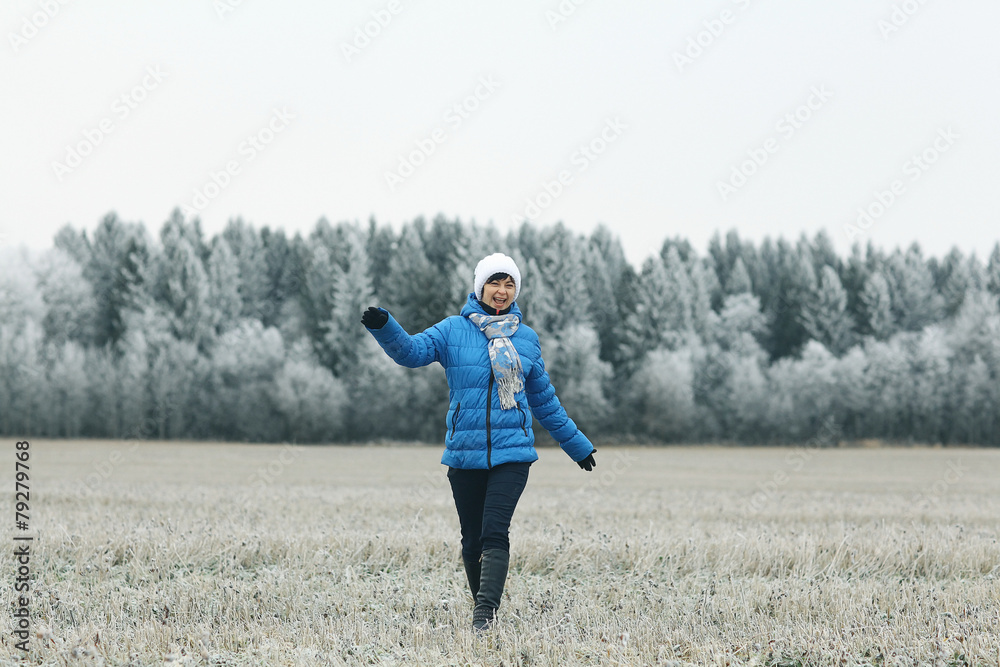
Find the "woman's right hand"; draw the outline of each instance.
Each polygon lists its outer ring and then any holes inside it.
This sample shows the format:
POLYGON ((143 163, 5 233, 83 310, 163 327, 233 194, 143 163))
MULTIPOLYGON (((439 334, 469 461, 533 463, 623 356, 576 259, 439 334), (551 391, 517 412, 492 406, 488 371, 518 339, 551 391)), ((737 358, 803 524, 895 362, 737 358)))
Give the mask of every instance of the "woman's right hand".
POLYGON ((596 466, 596 462, 593 456, 597 451, 595 447, 590 454, 585 458, 577 462, 581 469, 589 472, 596 466))
POLYGON ((371 306, 363 313, 361 321, 367 329, 380 329, 388 322, 388 314, 385 310, 372 306, 371 306))

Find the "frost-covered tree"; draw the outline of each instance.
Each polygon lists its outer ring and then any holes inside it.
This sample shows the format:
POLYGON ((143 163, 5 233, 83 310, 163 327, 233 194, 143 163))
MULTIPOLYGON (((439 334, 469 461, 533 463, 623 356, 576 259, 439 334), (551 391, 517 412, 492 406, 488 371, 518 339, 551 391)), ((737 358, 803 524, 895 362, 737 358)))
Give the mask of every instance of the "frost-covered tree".
POLYGON ((865 349, 868 365, 865 376, 867 393, 873 398, 865 414, 866 424, 865 432, 870 437, 878 437, 896 439, 903 437, 908 433, 909 423, 909 407, 911 400, 911 381, 909 356, 904 346, 904 339, 910 334, 899 334, 884 342, 866 339, 865 349))
POLYGON ((207 267, 207 275, 209 287, 208 304, 213 331, 219 335, 237 325, 242 309, 240 268, 224 236, 215 238, 207 267))
POLYGON ((639 434, 665 441, 681 441, 689 437, 698 419, 693 385, 694 379, 694 363, 690 352, 687 348, 673 351, 662 348, 648 352, 629 383, 630 409, 636 416, 628 421, 630 426, 638 428, 639 434))
POLYGON ((727 279, 725 294, 731 294, 752 293, 752 284, 750 276, 742 259, 738 257, 732 268, 727 279))
POLYGON ((772 364, 769 370, 768 395, 769 412, 767 421, 782 428, 786 440, 794 442, 801 442, 817 436, 826 430, 827 420, 832 417, 835 424, 839 420, 834 412, 838 361, 819 341, 812 340, 803 348, 800 359, 788 357, 779 360, 772 364))
POLYGON ((600 358, 612 362, 616 360, 616 353, 622 342, 622 331, 621 327, 622 311, 619 301, 623 291, 623 282, 626 278, 628 264, 619 240, 606 226, 600 225, 591 235, 585 255, 585 268, 587 276, 594 279, 590 282, 591 306, 592 320, 599 339, 600 351, 600 358))
POLYGON ((973 286, 973 276, 968 262, 957 248, 953 248, 945 257, 942 263, 938 290, 942 298, 943 316, 951 319, 959 310, 965 297, 966 291, 973 286))
POLYGON ((29 321, 40 324, 45 316, 46 308, 42 293, 39 289, 31 260, 26 254, 10 249, 0 249, 0 320, 0 324, 19 330, 29 321))
POLYGON ((760 358, 755 356, 739 356, 734 359, 727 375, 726 386, 728 393, 724 418, 719 421, 724 425, 726 438, 744 442, 760 442, 772 437, 766 427, 767 401, 769 396, 766 377, 762 368, 760 358))
POLYGON ((80 437, 87 409, 88 376, 85 369, 85 351, 76 341, 67 341, 59 345, 52 345, 49 350, 51 360, 46 379, 48 388, 46 410, 46 431, 49 436, 75 438, 80 437))
POLYGON ((914 438, 922 442, 938 443, 947 440, 945 428, 948 401, 952 398, 948 391, 951 372, 951 354, 944 334, 939 326, 934 325, 927 328, 920 333, 910 356, 910 365, 909 373, 912 383, 910 395, 911 422, 909 430, 914 438))
POLYGON ((363 234, 359 228, 353 228, 347 231, 345 241, 348 247, 347 265, 335 273, 335 281, 333 285, 333 305, 329 319, 324 325, 326 329, 325 339, 326 347, 331 353, 331 367, 337 376, 342 376, 356 367, 362 340, 369 335, 360 323, 362 312, 375 301, 369 278, 370 271, 363 234))
POLYGON ((711 304, 712 292, 718 288, 718 280, 711 265, 698 257, 692 256, 688 261, 688 271, 690 276, 692 293, 691 304, 691 317, 694 330, 703 340, 707 338, 709 331, 714 324, 716 316, 711 304))
MULTIPOLYGON (((97 345, 116 342, 124 335, 126 312, 140 307, 148 287, 150 251, 150 240, 142 223, 124 223, 113 213, 109 213, 98 226, 89 245, 88 263, 81 267, 92 289, 96 305, 94 341, 97 345)), ((171 234, 197 236, 194 232, 189 232, 179 215, 178 211, 163 228, 172 230, 171 234)))
POLYGON ((671 247, 665 261, 657 256, 650 257, 644 263, 642 272, 637 280, 634 309, 626 318, 624 338, 624 357, 633 363, 652 350, 662 347, 675 350, 685 345, 695 336, 693 311, 694 295, 689 276, 676 248, 671 247))
POLYGON ((42 324, 47 339, 57 345, 71 339, 87 346, 94 338, 94 329, 97 317, 97 304, 89 282, 85 279, 82 268, 72 256, 56 247, 42 255, 36 268, 37 285, 46 309, 42 324))
POLYGON ((605 389, 612 376, 611 363, 599 359, 599 341, 595 330, 590 324, 583 323, 571 325, 552 339, 542 348, 549 373, 560 400, 574 420, 585 431, 596 432, 605 427, 611 415, 611 406, 605 394, 605 389))
POLYGON ((846 351, 853 341, 854 322, 847 311, 847 295, 842 286, 836 271, 832 266, 826 265, 822 269, 820 282, 811 299, 804 301, 802 309, 802 323, 811 338, 821 343, 834 354, 839 355, 846 351))
POLYGON ((969 364, 958 364, 950 383, 950 393, 953 398, 951 411, 949 415, 951 441, 963 444, 1000 444, 1000 417, 997 407, 1000 402, 1000 392, 997 381, 991 376, 989 367, 982 357, 976 354, 969 364))
POLYGON ((997 242, 994 246, 989 258, 986 270, 986 288, 998 299, 1000 299, 1000 242, 997 242))
POLYGON ((886 264, 886 276, 891 290, 894 319, 902 330, 915 332, 939 320, 942 309, 942 299, 934 288, 933 277, 921 253, 919 246, 915 242, 907 251, 905 255, 898 250, 889 257, 886 264))
POLYGON ((208 279, 202 262, 184 230, 178 225, 166 225, 162 231, 161 238, 163 247, 162 252, 157 258, 157 275, 154 294, 158 303, 162 306, 170 324, 171 332, 178 339, 192 342, 200 349, 204 349, 210 344, 212 337, 212 317, 209 305, 210 292, 208 279))
POLYGON ((44 338, 41 326, 32 318, 20 323, 0 320, 0 428, 6 434, 47 434, 47 389, 45 360, 43 356, 44 338))
POLYGON ((283 422, 274 398, 274 380, 285 361, 284 342, 276 328, 264 328, 257 319, 243 319, 239 326, 221 335, 210 362, 208 385, 210 390, 207 398, 211 403, 212 429, 231 439, 249 441, 275 441, 280 439, 283 422))
POLYGON ((119 353, 116 366, 119 396, 116 412, 119 418, 119 427, 118 432, 121 437, 148 437, 152 435, 145 421, 150 410, 149 346, 144 331, 137 327, 128 331, 118 344, 119 353))
POLYGON ((864 313, 867 320, 867 329, 878 340, 887 340, 895 331, 889 286, 884 276, 879 270, 870 274, 865 284, 861 297, 864 313))
POLYGON ((239 272, 239 290, 242 303, 241 312, 242 316, 258 319, 262 322, 271 320, 278 305, 271 302, 267 259, 263 241, 255 228, 238 217, 229 221, 221 236, 226 240, 236 260, 239 272))
POLYGON ((348 399, 344 384, 327 369, 307 360, 288 358, 275 377, 274 384, 274 397, 277 408, 284 419, 284 431, 293 442, 326 442, 341 440, 345 437, 344 429, 345 417, 348 406, 348 399))
POLYGON ((412 333, 422 331, 436 323, 445 316, 445 305, 437 300, 428 298, 429 290, 442 280, 428 258, 418 227, 412 224, 403 226, 398 243, 393 253, 388 275, 382 280, 381 291, 378 296, 380 302, 406 330, 412 333))
POLYGON ((773 251, 766 256, 770 279, 767 283, 766 301, 762 300, 762 309, 768 319, 767 333, 762 341, 772 359, 797 354, 810 337, 802 322, 802 311, 805 304, 812 299, 817 287, 811 250, 802 241, 795 249, 783 239, 779 239, 773 251))

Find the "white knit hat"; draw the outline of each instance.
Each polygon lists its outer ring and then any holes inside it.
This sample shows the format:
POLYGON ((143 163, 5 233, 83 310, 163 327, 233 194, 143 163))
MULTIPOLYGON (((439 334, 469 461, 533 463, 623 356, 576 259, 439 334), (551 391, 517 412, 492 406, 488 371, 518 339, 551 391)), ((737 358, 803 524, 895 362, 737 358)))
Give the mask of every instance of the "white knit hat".
POLYGON ((504 273, 510 275, 515 284, 514 300, 516 300, 521 288, 521 277, 518 267, 512 258, 502 253, 495 253, 482 259, 477 265, 475 270, 473 291, 477 299, 482 299, 482 290, 489 277, 497 273, 504 273))

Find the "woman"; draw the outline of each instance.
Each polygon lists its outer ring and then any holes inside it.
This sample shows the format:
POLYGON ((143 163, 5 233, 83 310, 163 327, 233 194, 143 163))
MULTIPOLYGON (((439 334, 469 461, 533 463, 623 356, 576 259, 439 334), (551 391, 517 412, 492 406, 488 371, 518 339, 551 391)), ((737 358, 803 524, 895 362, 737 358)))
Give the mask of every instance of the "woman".
POLYGON ((501 600, 509 563, 509 526, 517 502, 525 486, 530 464, 538 459, 528 409, 580 468, 590 472, 596 464, 593 455, 596 449, 569 417, 557 399, 543 362, 537 333, 521 322, 521 312, 515 302, 521 287, 520 273, 513 259, 499 252, 480 260, 475 270, 473 288, 459 316, 452 316, 416 335, 410 335, 383 309, 369 306, 361 321, 390 357, 400 365, 417 368, 436 361, 446 369, 450 400, 443 462, 446 466, 462 529, 462 555, 475 605, 472 624, 478 631, 492 625, 501 600))

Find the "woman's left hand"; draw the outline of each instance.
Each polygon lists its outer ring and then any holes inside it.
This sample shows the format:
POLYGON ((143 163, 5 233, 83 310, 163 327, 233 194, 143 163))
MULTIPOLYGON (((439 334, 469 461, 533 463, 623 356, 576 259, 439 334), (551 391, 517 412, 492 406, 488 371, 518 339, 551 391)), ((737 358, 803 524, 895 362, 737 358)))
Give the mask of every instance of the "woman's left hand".
POLYGON ((595 447, 590 454, 585 458, 577 462, 580 467, 584 470, 589 472, 596 466, 596 462, 594 458, 593 454, 597 452, 595 447))

